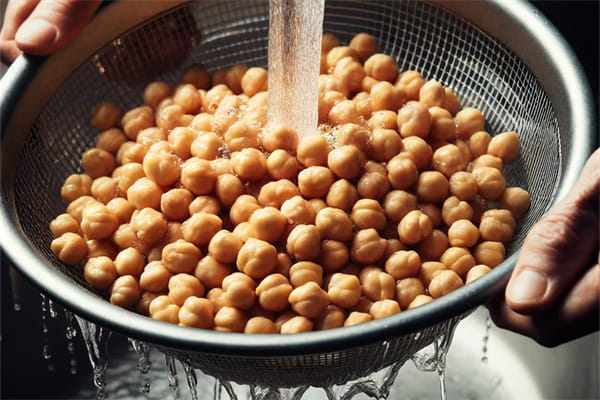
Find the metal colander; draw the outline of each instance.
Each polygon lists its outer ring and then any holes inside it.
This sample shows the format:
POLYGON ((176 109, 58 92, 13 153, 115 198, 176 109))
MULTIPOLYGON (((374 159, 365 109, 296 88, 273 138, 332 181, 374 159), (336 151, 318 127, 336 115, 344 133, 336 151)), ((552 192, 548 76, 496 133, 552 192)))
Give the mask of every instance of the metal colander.
POLYGON ((21 57, 7 72, 2 82, 2 196, 0 228, 3 248, 19 270, 53 298, 85 318, 133 338, 149 342, 209 374, 225 380, 282 387, 305 385, 323 386, 355 379, 409 357, 455 325, 466 313, 498 294, 505 284, 527 231, 571 186, 592 146, 593 118, 589 93, 577 62, 560 36, 528 3, 521 1, 472 1, 428 2, 381 0, 326 1, 324 28, 346 42, 359 31, 375 35, 383 52, 394 56, 402 70, 414 69, 453 88, 464 104, 482 109, 490 132, 517 131, 523 141, 520 156, 504 170, 508 185, 525 187, 532 195, 532 205, 507 248, 507 260, 483 278, 430 304, 389 317, 352 327, 291 335, 248 335, 197 330, 161 323, 112 305, 87 286, 80 269, 61 264, 48 248, 52 238, 47 224, 66 207, 58 194, 66 176, 80 170, 80 155, 93 144, 97 131, 89 124, 90 108, 101 101, 112 101, 125 110, 141 104, 144 85, 155 79, 175 83, 184 67, 198 61, 212 72, 242 62, 252 66, 267 67, 268 0, 249 1, 145 2, 139 1, 117 1, 103 8, 73 45, 47 59, 21 57))

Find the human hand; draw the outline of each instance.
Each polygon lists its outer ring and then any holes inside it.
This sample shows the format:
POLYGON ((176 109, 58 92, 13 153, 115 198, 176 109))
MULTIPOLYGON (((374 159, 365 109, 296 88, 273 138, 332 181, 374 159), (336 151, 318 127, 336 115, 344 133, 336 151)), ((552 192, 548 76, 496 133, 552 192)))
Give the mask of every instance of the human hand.
POLYGON ((100 4, 102 0, 9 0, 7 5, 3 23, 0 33, 0 58, 5 64, 10 64, 22 53, 38 55, 46 55, 54 52, 63 47, 77 36, 89 21, 100 4))
POLYGON ((506 289, 504 298, 499 298, 489 306, 492 318, 498 326, 530 337, 545 346, 552 347, 588 334, 599 329, 600 295, 599 213, 600 167, 600 149, 597 149, 587 161, 581 174, 572 190, 532 228, 525 240, 519 257, 506 289))

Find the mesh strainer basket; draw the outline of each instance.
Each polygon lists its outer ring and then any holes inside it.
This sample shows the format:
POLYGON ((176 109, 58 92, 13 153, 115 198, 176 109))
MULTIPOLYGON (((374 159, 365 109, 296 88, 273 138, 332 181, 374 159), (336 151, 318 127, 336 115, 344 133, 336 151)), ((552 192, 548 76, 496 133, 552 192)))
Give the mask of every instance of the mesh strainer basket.
POLYGON ((59 195, 63 180, 80 167, 80 154, 93 145, 96 132, 89 123, 90 108, 101 101, 112 101, 125 110, 140 104, 143 87, 152 80, 175 82, 185 66, 197 61, 212 71, 242 62, 254 66, 267 66, 268 8, 267 0, 175 2, 139 1, 117 1, 102 9, 74 44, 48 59, 21 58, 8 70, 2 82, 2 198, 0 224, 2 246, 17 268, 50 296, 83 317, 128 336, 148 342, 221 379, 283 387, 302 385, 322 386, 348 381, 407 358, 428 344, 468 312, 500 292, 513 266, 520 246, 529 228, 572 184, 592 146, 594 124, 589 93, 576 60, 556 31, 528 4, 521 1, 459 2, 425 2, 382 0, 326 1, 324 29, 346 41, 359 31, 374 34, 383 52, 396 58, 401 70, 414 69, 455 89, 463 104, 481 108, 492 132, 516 130, 522 139, 522 153, 505 171, 508 185, 525 187, 532 195, 532 206, 507 248, 507 260, 481 279, 423 307, 352 327, 291 335, 247 335, 197 330, 158 322, 112 305, 95 293, 82 278, 81 270, 59 263, 48 248, 52 238, 47 224, 66 207, 59 195))

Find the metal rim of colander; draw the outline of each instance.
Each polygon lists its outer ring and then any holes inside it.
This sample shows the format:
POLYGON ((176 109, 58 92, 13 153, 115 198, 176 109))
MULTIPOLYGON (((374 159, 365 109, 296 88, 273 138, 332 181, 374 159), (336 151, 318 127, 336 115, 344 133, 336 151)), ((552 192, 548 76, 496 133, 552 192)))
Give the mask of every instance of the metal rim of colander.
MULTIPOLYGON (((6 205, 12 198, 2 182, 2 205, 0 209, 0 233, 2 249, 23 274, 50 297, 82 317, 130 337, 173 348, 220 354, 270 357, 331 352, 372 343, 415 332, 462 314, 485 303, 502 290, 517 259, 518 251, 485 276, 438 301, 382 319, 355 326, 332 330, 279 336, 275 338, 271 335, 252 335, 198 330, 159 322, 116 306, 75 285, 71 281, 52 270, 39 258, 13 222, 16 217, 9 215, 6 205)), ((564 113, 565 123, 572 128, 573 142, 569 149, 569 163, 565 166, 554 203, 564 196, 573 184, 593 146, 595 120, 590 93, 585 76, 573 52, 557 30, 532 6, 524 0, 492 0, 461 8, 459 2, 433 1, 438 5, 470 21, 477 20, 479 28, 486 32, 494 31, 494 37, 501 42, 514 42, 516 36, 527 37, 522 44, 530 47, 516 50, 511 48, 528 66, 533 57, 547 57, 549 73, 559 78, 557 83, 563 96, 561 105, 552 99, 558 114, 564 113), (510 22, 511 29, 498 28, 504 22, 510 22)), ((5 142, 5 130, 15 105, 24 89, 46 59, 37 57, 20 57, 7 71, 1 82, 0 104, 3 146, 5 142)))

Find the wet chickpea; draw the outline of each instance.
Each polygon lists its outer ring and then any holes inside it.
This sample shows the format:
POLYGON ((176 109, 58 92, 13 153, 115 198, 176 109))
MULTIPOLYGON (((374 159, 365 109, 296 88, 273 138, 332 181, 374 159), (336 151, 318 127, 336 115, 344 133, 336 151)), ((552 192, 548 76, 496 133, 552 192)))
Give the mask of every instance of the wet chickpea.
POLYGON ((464 282, 457 273, 451 270, 445 270, 439 272, 439 274, 435 275, 432 279, 428 286, 428 290, 433 298, 438 298, 451 292, 463 286, 464 282))
POLYGON ((342 100, 334 104, 328 114, 328 118, 332 124, 336 125, 340 125, 350 123, 358 124, 360 120, 360 115, 353 101, 351 100, 342 100))
POLYGON ((176 127, 170 131, 167 137, 167 140, 170 144, 173 152, 184 161, 191 157, 191 147, 193 142, 197 139, 198 135, 197 131, 188 127, 176 127))
POLYGON ((347 212, 349 212, 354 203, 359 199, 358 192, 355 186, 345 179, 341 179, 334 182, 330 187, 326 197, 327 206, 341 209, 347 212))
POLYGON ((370 91, 372 111, 387 110, 396 112, 406 101, 404 91, 400 88, 391 84, 389 81, 382 81, 374 84, 370 91))
POLYGON ((292 152, 296 150, 298 143, 298 134, 293 128, 286 124, 278 124, 263 131, 262 140, 262 145, 267 151, 271 152, 280 149, 292 152))
POLYGON ((514 218, 509 210, 499 209, 491 209, 486 211, 482 214, 479 228, 482 240, 489 241, 507 242, 512 239, 516 227, 516 223, 514 218))
POLYGON ((408 99, 413 100, 418 100, 421 87, 425 84, 425 80, 420 72, 412 70, 408 70, 401 73, 398 77, 396 81, 395 85, 400 86, 404 86, 408 99))
POLYGON ((249 238, 239 250, 237 258, 237 266, 239 270, 251 277, 259 279, 269 274, 273 269, 277 262, 277 251, 275 247, 266 241, 254 238, 249 238))
POLYGON ((383 238, 381 238, 376 230, 372 228, 360 230, 356 233, 352 241, 351 250, 351 257, 352 261, 365 265, 375 263, 382 259, 385 254, 387 247, 387 241, 383 238))
POLYGON ((185 240, 198 246, 202 246, 207 245, 215 234, 222 229, 222 220, 217 215, 200 212, 191 215, 188 219, 183 222, 182 226, 183 236, 185 240))
POLYGON ((68 232, 73 233, 80 233, 80 226, 78 221, 71 215, 67 213, 63 213, 54 218, 50 223, 49 227, 54 237, 57 238, 64 234, 68 232))
POLYGON ((340 146, 353 145, 366 154, 368 150, 368 145, 371 139, 371 135, 370 130, 360 125, 353 123, 348 123, 338 127, 338 128, 335 132, 335 137, 337 145, 340 146))
POLYGON ((487 153, 498 157, 502 159, 503 163, 509 163, 515 159, 520 151, 521 145, 519 137, 516 132, 512 131, 500 133, 491 138, 487 149, 487 153))
POLYGON ((178 313, 179 325, 203 329, 211 329, 214 325, 213 315, 214 311, 214 307, 211 301, 205 298, 194 296, 189 296, 183 303, 178 313))
POLYGON ((529 208, 531 204, 531 199, 529 193, 525 190, 521 188, 517 187, 510 187, 505 189, 500 199, 500 205, 501 207, 510 211, 514 218, 516 220, 525 214, 529 208))
POLYGON ((221 332, 238 332, 240 333, 244 331, 248 318, 247 313, 242 310, 229 306, 224 306, 217 311, 214 316, 214 325, 213 330, 221 332))
POLYGON ((327 164, 330 170, 339 178, 350 179, 357 177, 360 172, 365 161, 365 156, 356 146, 350 145, 343 145, 329 152, 327 164))
POLYGON ((437 228, 442 226, 443 219, 442 216, 442 211, 440 207, 436 204, 426 203, 422 203, 417 206, 417 209, 427 215, 432 221, 432 225, 437 228))
POLYGON ((441 271, 448 269, 445 264, 437 261, 427 261, 422 263, 421 267, 418 274, 418 277, 423 283, 426 287, 429 285, 433 277, 437 275, 441 271))
POLYGON ((472 220, 474 213, 473 209, 469 203, 458 198, 459 197, 451 196, 444 201, 442 208, 442 217, 444 221, 448 226, 452 225, 455 221, 463 219, 472 220))
POLYGON ((319 318, 314 321, 315 325, 315 330, 324 330, 342 327, 346 318, 346 313, 344 309, 334 304, 330 304, 326 309, 323 315, 319 318))
POLYGON ((93 180, 89 175, 85 174, 70 174, 65 180, 61 188, 61 196, 66 202, 71 202, 78 198, 83 196, 87 196, 91 194, 91 187, 93 180))
POLYGON ((373 317, 368 313, 356 311, 352 311, 347 317, 345 321, 343 327, 347 327, 364 323, 373 320, 373 317))
POLYGON ((218 261, 209 254, 200 259, 196 265, 194 271, 194 275, 205 287, 210 288, 221 287, 222 282, 225 277, 231 274, 234 270, 232 266, 218 261))
POLYGON ((198 113, 201 109, 202 105, 202 95, 194 85, 190 83, 184 83, 177 86, 173 95, 173 100, 175 104, 181 107, 182 111, 186 114, 194 114, 198 113))
POLYGON ((399 305, 402 310, 408 309, 411 302, 415 300, 419 295, 425 295, 425 288, 422 282, 418 278, 414 277, 408 277, 396 281, 396 294, 395 298, 398 302, 399 305))
POLYGON ((152 292, 162 292, 167 290, 169 280, 173 274, 159 261, 154 261, 147 263, 140 276, 139 283, 142 289, 152 292))
POLYGON ((442 230, 434 229, 430 235, 425 238, 418 244, 417 249, 418 253, 426 260, 437 260, 448 247, 449 241, 448 237, 442 230))
POLYGON ((164 129, 157 127, 150 127, 144 129, 139 132, 135 143, 140 144, 148 148, 147 153, 145 154, 150 154, 162 152, 170 152, 171 148, 170 143, 167 142, 168 134, 164 129))
POLYGON ((442 172, 448 179, 457 172, 466 170, 468 160, 465 160, 461 152, 457 146, 453 144, 447 144, 435 150, 432 159, 432 165, 437 171, 442 172))
POLYGON ((408 309, 414 308, 420 306, 421 306, 430 302, 433 300, 433 297, 423 294, 424 295, 419 295, 409 304, 408 309))
POLYGON ((502 172, 503 168, 503 164, 502 160, 498 157, 489 154, 485 154, 478 157, 473 160, 470 167, 471 171, 473 171, 479 168, 484 167, 494 168, 501 172, 502 172))
POLYGON ((343 210, 331 207, 326 207, 317 213, 315 221, 315 224, 319 231, 322 239, 326 239, 335 240, 343 242, 347 242, 352 239, 353 225, 351 219, 343 210))
POLYGON ((444 88, 441 83, 434 79, 425 82, 421 87, 419 91, 419 101, 423 104, 428 107, 440 107, 444 104, 445 98, 445 92, 444 88))
POLYGON ((91 111, 90 122, 93 126, 99 130, 105 130, 116 126, 120 119, 122 115, 122 111, 114 103, 108 102, 101 102, 93 107, 91 111))
POLYGON ((395 299, 395 280, 391 275, 381 270, 379 267, 369 266, 362 269, 359 276, 360 283, 364 294, 373 301, 377 301, 385 299, 395 299))
POLYGON ((136 209, 149 208, 159 209, 162 195, 163 195, 163 190, 156 182, 146 177, 142 177, 135 181, 127 190, 127 199, 136 209))
POLYGON ((433 230, 433 225, 431 219, 421 211, 417 210, 413 210, 408 212, 401 220, 398 226, 398 232, 400 241, 405 244, 414 244, 418 243, 430 235, 433 230))
POLYGON ((330 301, 340 307, 346 308, 350 308, 356 305, 360 299, 362 292, 361 284, 357 276, 341 273, 334 273, 328 283, 327 291, 330 301))
POLYGON ((470 220, 466 219, 461 219, 454 221, 448 230, 448 237, 449 241, 452 246, 465 247, 470 247, 474 246, 477 242, 479 238, 479 230, 470 220))
POLYGON ((378 201, 371 199, 360 199, 353 206, 351 214, 351 218, 355 226, 359 229, 373 228, 377 230, 382 230, 387 221, 384 209, 378 201))
POLYGON ((241 310, 248 310, 253 307, 256 302, 256 293, 255 295, 256 284, 254 280, 246 274, 239 272, 234 272, 233 274, 229 275, 223 279, 222 286, 224 293, 224 298, 227 306, 234 307, 241 310))
POLYGON ((201 251, 193 244, 184 240, 180 239, 168 244, 162 250, 161 262, 169 271, 176 274, 181 273, 191 273, 195 269, 198 262, 201 259, 202 255, 201 251))
POLYGON ((190 205, 194 199, 193 195, 189 190, 182 188, 173 188, 162 194, 160 204, 160 210, 169 221, 182 221, 188 218, 190 214, 190 205))
POLYGON ((139 132, 144 129, 155 126, 155 120, 154 113, 151 107, 147 106, 140 106, 127 111, 123 116, 121 120, 121 125, 125 134, 129 139, 134 140, 136 139, 139 132))
POLYGON ((215 186, 214 192, 220 204, 227 208, 228 208, 234 203, 237 198, 245 193, 246 189, 242 181, 236 176, 232 174, 223 174, 218 176, 215 186))
POLYGON ((506 187, 506 182, 502 172, 495 168, 491 167, 482 167, 484 166, 475 168, 472 172, 473 175, 477 181, 478 187, 478 192, 480 196, 487 200, 498 200, 502 195, 506 187))
POLYGON ((68 214, 72 216, 74 219, 80 223, 81 221, 84 208, 90 204, 103 204, 91 196, 84 195, 84 196, 79 197, 69 203, 66 210, 68 214))
POLYGON ((419 172, 415 163, 410 155, 403 152, 390 159, 387 165, 388 178, 392 186, 396 189, 405 189, 413 185, 417 180, 419 176, 419 172))
POLYGON ((71 232, 64 232, 52 241, 50 248, 57 258, 64 263, 73 265, 78 264, 84 260, 88 255, 88 247, 86 242, 79 234, 71 232))
POLYGON ((314 224, 316 216, 316 212, 308 201, 298 195, 285 200, 281 205, 280 211, 287 219, 288 225, 295 226, 301 224, 314 224))
MULTIPOLYGON (((370 118, 373 112, 373 107, 372 103, 371 98, 368 91, 366 91, 365 84, 363 79, 363 91, 356 94, 352 100, 354 101, 357 110, 362 117, 367 120, 370 118)), ((371 78, 364 78, 367 79, 373 79, 371 78)), ((370 91, 370 87, 368 90, 370 91)))
POLYGON ((203 97, 203 108, 206 112, 210 113, 214 113, 217 109, 220 103, 224 97, 233 94, 233 93, 228 86, 222 83, 216 84, 214 81, 214 74, 213 77, 213 87, 208 90, 203 97))
POLYGON ((130 275, 123 275, 116 278, 110 289, 110 294, 109 301, 113 304, 126 308, 131 308, 137 304, 141 297, 141 289, 136 278, 130 275))
POLYGON ((314 329, 314 325, 313 321, 309 318, 301 315, 297 315, 282 323, 280 327, 280 334, 291 334, 305 332, 309 332, 314 329))
POLYGON ((227 70, 226 75, 226 82, 227 84, 235 94, 240 94, 243 92, 241 82, 244 76, 248 69, 248 67, 244 64, 236 64, 227 70))
POLYGON ((474 266, 467 272, 465 280, 465 284, 468 284, 478 279, 484 275, 491 271, 491 268, 485 265, 480 264, 474 266))
POLYGON ((240 195, 230 207, 229 217, 234 225, 239 225, 240 223, 248 221, 251 215, 257 210, 261 208, 256 199, 256 198, 250 195, 240 195))
POLYGON ((374 36, 367 33, 362 32, 357 34, 353 37, 349 43, 349 47, 354 50, 360 62, 364 62, 372 55, 379 51, 379 46, 374 36))
POLYGON ((82 213, 81 228, 82 231, 88 239, 105 239, 111 236, 115 231, 119 225, 117 217, 105 206, 99 203, 93 203, 88 205, 84 208, 82 213))
POLYGON ((449 247, 440 257, 440 261, 449 269, 457 273, 459 276, 464 278, 470 269, 475 266, 476 261, 474 257, 469 250, 463 247, 449 247))
POLYGON ((348 56, 341 59, 337 62, 332 72, 332 73, 340 82, 342 86, 351 94, 358 93, 362 88, 362 82, 365 76, 364 66, 352 56, 348 56))
POLYGON ((316 198, 325 197, 334 181, 333 175, 330 169, 320 166, 311 166, 301 171, 298 175, 298 187, 302 195, 307 198, 316 198))
POLYGON ((247 95, 251 97, 260 92, 266 91, 268 86, 268 74, 266 69, 259 67, 252 67, 247 69, 241 79, 240 84, 242 91, 247 95))
POLYGON ((350 258, 349 248, 343 242, 332 240, 325 240, 321 242, 320 251, 318 262, 326 272, 338 271, 349 262, 350 258))
POLYGON ((197 88, 206 90, 210 88, 211 84, 211 76, 201 64, 195 63, 185 68, 181 75, 180 82, 186 84, 184 83, 189 83, 193 84, 197 88))
POLYGON ((416 193, 421 200, 428 203, 439 203, 446 199, 449 189, 449 183, 447 178, 443 174, 438 171, 424 171, 419 176, 416 183, 416 193))
POLYGON ((465 171, 458 171, 451 175, 449 181, 449 188, 450 194, 463 201, 470 201, 474 198, 478 191, 478 186, 476 178, 470 173, 465 171))
POLYGON ((169 83, 162 81, 154 81, 149 84, 145 87, 143 95, 144 103, 149 106, 153 109, 156 109, 160 102, 169 97, 172 93, 173 89, 169 83))
POLYGON ((110 153, 115 154, 119 149, 122 144, 126 142, 128 138, 121 129, 117 128, 110 128, 103 131, 96 136, 96 147, 104 150, 110 153))
POLYGON ((113 176, 117 181, 118 188, 121 193, 126 193, 129 188, 139 179, 145 177, 145 174, 143 170, 143 165, 140 163, 133 162, 122 165, 113 171, 113 176))
POLYGON ((111 213, 115 215, 120 225, 121 224, 128 223, 130 220, 135 208, 127 199, 120 197, 115 197, 106 203, 106 207, 111 213))
POLYGON ((258 150, 253 148, 246 148, 231 154, 231 162, 233 170, 238 176, 238 177, 244 181, 257 181, 263 178, 266 173, 266 158, 264 154, 258 150))
POLYGON ((120 159, 120 164, 127 164, 133 162, 142 163, 144 158, 147 153, 149 146, 146 144, 126 142, 121 147, 117 153, 117 159, 121 158, 120 159))
POLYGON ((371 136, 371 140, 369 141, 367 154, 371 160, 382 162, 386 162, 401 152, 403 147, 401 138, 395 130, 391 129, 374 129, 371 136))
POLYGON ((400 312, 401 308, 399 304, 396 300, 390 299, 384 299, 382 300, 375 301, 369 310, 369 314, 375 319, 379 319, 387 317, 395 314, 400 312))
POLYGON ((379 110, 373 112, 371 116, 367 122, 369 127, 371 130, 380 129, 390 129, 397 130, 397 114, 395 111, 387 110, 379 110))
POLYGON ((309 135, 302 138, 298 144, 297 153, 297 160, 306 167, 317 166, 326 166, 328 154, 331 150, 331 148, 325 137, 321 135, 309 135))
POLYGON ((469 107, 465 107, 455 115, 456 133, 458 138, 465 140, 469 140, 469 139, 473 133, 484 130, 485 122, 485 118, 481 111, 475 108, 469 107))
POLYGON ((219 215, 221 208, 219 201, 215 198, 211 196, 198 196, 193 199, 189 205, 189 215, 199 213, 205 213, 210 214, 219 215))
POLYGON ((477 264, 483 264, 493 268, 500 264, 504 261, 505 255, 505 248, 502 242, 494 241, 483 241, 474 248, 473 253, 477 264))
POLYGON ((156 126, 157 126, 167 131, 167 132, 179 126, 186 126, 190 124, 193 119, 193 115, 185 113, 184 108, 177 104, 171 104, 173 105, 168 105, 161 109, 160 106, 157 110, 155 121, 156 126))
POLYGON ((193 141, 190 146, 190 154, 195 157, 207 160, 213 160, 219 157, 221 150, 224 146, 224 143, 220 136, 213 132, 201 131, 193 141))
POLYGON ((339 39, 333 34, 331 33, 326 33, 324 32, 322 36, 321 52, 326 53, 334 47, 339 45, 340 43, 339 39))
POLYGON ((461 104, 459 99, 455 92, 449 87, 444 87, 445 94, 443 103, 441 107, 447 110, 451 115, 451 116, 455 116, 457 112, 461 110, 461 104))
POLYGON ((320 265, 310 261, 300 261, 291 265, 289 272, 289 278, 291 285, 295 288, 299 287, 303 285, 308 282, 315 282, 320 286, 323 282, 323 270, 320 265))
POLYGON ((150 312, 149 310, 150 304, 154 299, 163 293, 158 293, 147 291, 141 289, 140 298, 135 306, 135 311, 142 315, 146 316, 150 316, 150 312))
POLYGON ((293 288, 288 279, 284 275, 277 273, 267 275, 256 287, 256 293, 260 305, 264 310, 272 312, 279 312, 284 311, 290 307, 288 298, 293 289, 293 288))
POLYGON ((101 176, 110 176, 116 165, 116 161, 114 155, 105 150, 97 147, 88 150, 82 155, 81 164, 86 174, 93 178, 97 178, 101 176))
POLYGON ((86 241, 88 249, 88 253, 87 257, 90 258, 96 257, 105 256, 111 259, 111 260, 115 258, 119 250, 114 243, 110 239, 98 240, 94 239, 90 239, 86 241))
POLYGON ((409 211, 416 210, 417 206, 417 198, 412 194, 403 190, 394 190, 387 193, 383 201, 383 207, 386 215, 393 223, 399 223, 409 211))
POLYGON ((276 208, 270 206, 261 208, 253 212, 248 221, 250 224, 253 234, 253 236, 264 241, 274 243, 278 241, 283 234, 287 224, 287 218, 276 208))
POLYGON ((257 199, 259 204, 266 207, 267 206, 278 208, 287 200, 299 195, 301 194, 298 188, 292 181, 285 179, 275 181, 269 182, 261 187, 257 199))
POLYGON ((117 277, 117 272, 114 264, 112 260, 104 255, 99 257, 95 257, 88 259, 83 270, 86 282, 96 289, 106 289, 110 287, 117 277))
POLYGON ((226 230, 221 230, 214 235, 209 243, 208 248, 209 255, 210 255, 217 261, 221 263, 231 263, 235 262, 239 251, 243 244, 241 240, 232 233, 226 230))
POLYGON ((292 309, 299 314, 308 318, 319 318, 325 311, 329 303, 329 296, 317 283, 310 281, 293 289, 288 298, 292 309))
POLYGON ((489 133, 485 131, 478 131, 473 133, 470 137, 468 141, 468 145, 473 159, 474 159, 482 155, 487 154, 488 150, 489 143, 491 142, 491 137, 489 133))
POLYGON ((419 137, 415 136, 411 136, 403 139, 403 145, 404 151, 410 154, 418 169, 421 171, 428 168, 431 162, 433 151, 432 147, 423 139, 419 137))
POLYGON ((299 162, 293 155, 286 151, 281 149, 277 149, 268 156, 266 162, 267 172, 273 179, 291 179, 296 177, 301 168, 299 162))
POLYGON ((326 63, 328 72, 333 70, 339 61, 347 57, 351 57, 358 60, 358 56, 354 49, 348 46, 335 46, 328 51, 326 57, 326 63))
POLYGON ((400 250, 390 255, 385 264, 385 271, 397 280, 413 276, 416 276, 420 269, 421 265, 421 259, 419 253, 413 250, 400 250))
POLYGON ((143 162, 144 171, 147 176, 161 186, 170 186, 180 179, 180 165, 177 155, 170 153, 158 153, 158 154, 145 155, 143 162))
POLYGON ((143 254, 138 250, 132 247, 129 247, 124 249, 119 252, 114 260, 114 264, 117 272, 119 276, 130 275, 135 277, 139 277, 144 270, 145 264, 145 258, 143 254))
POLYGON ((381 201, 390 190, 391 185, 386 173, 376 172, 367 172, 360 177, 356 186, 358 193, 361 197, 381 201))
POLYGON ((391 56, 380 53, 376 53, 369 57, 364 63, 365 74, 380 81, 394 82, 398 76, 398 66, 395 59, 391 56))
POLYGON ((248 320, 244 329, 244 333, 249 334, 271 334, 280 333, 275 323, 269 319, 265 317, 259 316, 255 316, 248 320))
POLYGON ((187 160, 186 162, 182 164, 181 173, 181 182, 185 188, 189 190, 196 195, 204 195, 213 191, 216 183, 216 175, 209 161, 193 157, 187 160))
POLYGON ((175 304, 181 307, 187 299, 192 296, 197 297, 203 297, 205 293, 205 289, 201 282, 194 276, 186 273, 179 273, 170 277, 168 284, 168 295, 170 300, 175 304))
POLYGON ((163 214, 151 208, 144 208, 138 211, 137 211, 132 214, 131 225, 135 230, 137 238, 142 241, 148 243, 155 243, 164 237, 167 232, 167 221, 163 214))
POLYGON ((314 260, 319 258, 321 237, 319 229, 314 225, 309 225, 299 224, 294 227, 289 234, 286 243, 286 250, 291 257, 298 261, 314 260))

